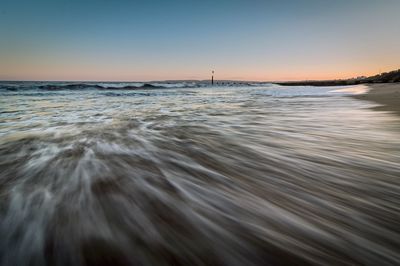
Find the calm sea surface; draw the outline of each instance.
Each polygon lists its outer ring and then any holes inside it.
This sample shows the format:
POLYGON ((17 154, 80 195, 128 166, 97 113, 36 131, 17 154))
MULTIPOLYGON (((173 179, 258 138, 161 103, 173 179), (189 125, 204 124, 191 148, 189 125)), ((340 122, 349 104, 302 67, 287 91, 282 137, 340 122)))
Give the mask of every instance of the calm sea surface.
POLYGON ((337 90, 344 88, 284 87, 266 84, 254 86, 212 87, 167 84, 165 88, 144 86, 135 89, 126 84, 74 85, 31 83, 0 83, 0 266, 49 265, 377 265, 400 265, 400 118, 388 113, 369 110, 374 104, 346 97, 354 90, 337 90))

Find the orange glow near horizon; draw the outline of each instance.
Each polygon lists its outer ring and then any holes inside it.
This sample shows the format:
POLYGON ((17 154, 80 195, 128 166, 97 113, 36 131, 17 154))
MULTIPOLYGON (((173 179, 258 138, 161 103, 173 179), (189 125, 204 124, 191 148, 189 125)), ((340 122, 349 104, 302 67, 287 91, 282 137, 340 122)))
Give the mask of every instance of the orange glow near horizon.
POLYGON ((123 61, 119 62, 112 62, 108 64, 102 64, 95 61, 77 64, 64 59, 55 62, 54 60, 43 58, 39 63, 37 58, 28 59, 24 58, 7 58, 6 63, 0 65, 0 80, 54 81, 144 81, 167 80, 208 80, 211 76, 211 70, 215 70, 215 76, 216 80, 238 80, 261 81, 287 81, 310 80, 322 80, 345 79, 363 76, 371 76, 380 73, 395 70, 400 68, 399 64, 392 64, 388 61, 385 66, 374 62, 350 65, 351 64, 331 64, 327 63, 321 66, 317 64, 304 65, 302 68, 297 67, 302 63, 297 61, 296 65, 290 65, 286 66, 282 63, 275 67, 265 64, 259 64, 252 67, 250 63, 241 67, 240 62, 236 62, 236 66, 232 64, 228 68, 222 63, 216 66, 207 68, 203 65, 197 66, 193 63, 184 67, 178 64, 169 69, 162 66, 154 67, 150 64, 137 66, 135 65, 130 65, 123 61))
MULTIPOLYGON (((117 69, 77 67, 71 68, 67 66, 63 66, 44 68, 36 68, 29 66, 16 66, 5 69, 0 68, 0 80, 15 80, 38 81, 134 81, 179 80, 208 80, 211 76, 211 70, 200 70, 195 73, 195 71, 186 70, 176 71, 170 71, 159 69, 147 73, 143 71, 133 70, 117 69)), ((320 80, 347 79, 362 76, 370 76, 385 72, 391 71, 400 68, 397 66, 390 66, 388 67, 372 67, 369 69, 363 69, 359 71, 354 70, 350 70, 337 73, 314 69, 295 71, 291 69, 286 70, 282 69, 278 69, 274 71, 252 70, 241 71, 236 69, 222 70, 216 69, 215 78, 219 80, 280 81, 320 80)))

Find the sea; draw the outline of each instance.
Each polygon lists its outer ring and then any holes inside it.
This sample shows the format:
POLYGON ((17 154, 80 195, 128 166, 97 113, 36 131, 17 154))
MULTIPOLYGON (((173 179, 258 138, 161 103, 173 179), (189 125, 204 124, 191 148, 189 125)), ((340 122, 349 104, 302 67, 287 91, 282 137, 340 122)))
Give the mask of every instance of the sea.
POLYGON ((337 87, 282 86, 266 83, 244 83, 228 82, 212 86, 205 82, 102 83, 90 82, 0 82, 0 266, 103 265, 393 265, 400 265, 400 117, 388 112, 373 110, 375 103, 353 99, 351 95, 369 91, 364 85, 337 87))

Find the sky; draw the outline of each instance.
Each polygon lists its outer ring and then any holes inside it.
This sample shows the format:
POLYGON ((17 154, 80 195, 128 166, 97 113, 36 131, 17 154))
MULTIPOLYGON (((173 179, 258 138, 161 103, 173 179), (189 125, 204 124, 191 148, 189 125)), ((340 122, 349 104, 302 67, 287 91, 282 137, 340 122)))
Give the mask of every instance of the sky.
POLYGON ((195 79, 208 79, 214 69, 216 79, 272 81, 346 78, 364 75, 370 75, 400 68, 400 0, 270 0, 124 0, 0 0, 0 80, 48 80, 133 81, 195 79))

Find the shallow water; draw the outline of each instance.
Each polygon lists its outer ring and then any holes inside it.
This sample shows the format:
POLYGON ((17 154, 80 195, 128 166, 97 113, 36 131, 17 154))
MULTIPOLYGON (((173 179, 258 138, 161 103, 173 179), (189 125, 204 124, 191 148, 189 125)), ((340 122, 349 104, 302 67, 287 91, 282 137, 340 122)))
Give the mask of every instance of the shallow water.
POLYGON ((355 100, 345 95, 356 91, 339 88, 282 87, 271 85, 242 87, 188 88, 174 88, 155 90, 82 89, 72 90, 37 90, 37 83, 22 89, 0 90, 0 265, 328 265, 397 265, 400 260, 400 119, 389 113, 371 111, 372 103, 355 100))

